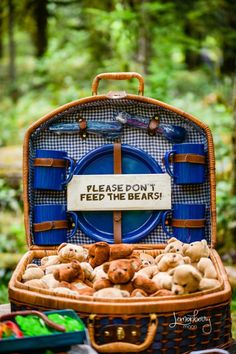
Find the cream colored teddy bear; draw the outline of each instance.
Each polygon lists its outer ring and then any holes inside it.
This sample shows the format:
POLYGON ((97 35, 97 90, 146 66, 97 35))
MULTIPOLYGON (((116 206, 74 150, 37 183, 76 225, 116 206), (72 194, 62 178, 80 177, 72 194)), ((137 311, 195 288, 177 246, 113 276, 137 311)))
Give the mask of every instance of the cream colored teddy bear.
POLYGON ((82 262, 86 261, 88 256, 88 250, 79 245, 67 243, 63 243, 58 247, 57 251, 57 255, 50 256, 41 258, 41 265, 46 268, 53 265, 63 263, 69 263, 73 260, 78 260, 76 261, 82 262))
POLYGON ((210 258, 204 257, 202 257, 197 264, 197 268, 202 274, 204 278, 213 279, 217 279, 217 273, 215 268, 210 258))
POLYGON ((183 264, 190 263, 190 258, 188 257, 184 257, 180 254, 176 253, 165 253, 158 255, 155 259, 159 272, 166 272, 171 269, 183 264))
POLYGON ((164 250, 164 253, 178 253, 183 254, 183 247, 184 243, 178 240, 174 237, 172 237, 167 241, 167 245, 164 250))
POLYGON ((44 276, 44 272, 43 269, 36 264, 28 264, 24 273, 22 277, 22 281, 25 282, 26 282, 33 279, 39 279, 43 277, 44 276))
POLYGON ((169 275, 172 276, 172 283, 171 290, 173 294, 178 295, 191 293, 199 290, 200 284, 201 279, 202 281, 202 277, 200 273, 196 268, 189 264, 184 264, 186 265, 180 265, 170 271, 169 270, 169 275))
POLYGON ((191 261, 191 263, 197 263, 203 257, 209 257, 210 253, 210 251, 206 240, 200 240, 202 241, 191 242, 193 243, 183 245, 183 252, 184 256, 186 256, 190 257, 191 261))

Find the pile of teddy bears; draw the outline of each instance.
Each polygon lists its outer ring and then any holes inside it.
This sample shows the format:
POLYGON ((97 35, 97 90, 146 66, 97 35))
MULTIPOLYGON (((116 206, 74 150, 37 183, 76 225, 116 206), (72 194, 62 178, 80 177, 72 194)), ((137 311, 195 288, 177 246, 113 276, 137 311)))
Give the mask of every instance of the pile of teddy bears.
POLYGON ((64 243, 59 246, 56 255, 41 258, 41 265, 33 264, 28 265, 22 277, 22 282, 29 287, 48 289, 57 294, 92 296, 96 298, 113 298, 159 296, 165 296, 187 294, 203 290, 213 289, 220 285, 215 267, 209 257, 210 253, 206 240, 194 242, 190 244, 185 244, 174 238, 170 238, 166 247, 155 259, 150 254, 135 250, 133 246, 126 244, 120 244, 110 245, 105 242, 98 242, 87 248, 74 244, 64 243))

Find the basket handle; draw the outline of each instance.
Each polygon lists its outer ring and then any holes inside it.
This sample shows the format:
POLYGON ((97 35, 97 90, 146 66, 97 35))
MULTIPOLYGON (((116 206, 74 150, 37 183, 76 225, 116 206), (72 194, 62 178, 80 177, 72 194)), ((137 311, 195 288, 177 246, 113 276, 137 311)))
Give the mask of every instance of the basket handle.
POLYGON ((89 316, 88 331, 92 347, 97 351, 103 353, 137 353, 145 350, 153 343, 156 333, 158 325, 158 321, 157 316, 156 314, 150 314, 150 321, 148 326, 146 338, 145 338, 144 342, 138 345, 126 342, 114 342, 106 344, 98 345, 95 341, 95 329, 94 322, 96 314, 95 316, 94 314, 89 316))
POLYGON ((94 79, 92 83, 92 95, 97 95, 99 83, 101 79, 110 80, 129 80, 133 78, 135 78, 139 81, 138 94, 142 96, 144 95, 144 80, 142 76, 138 73, 134 72, 112 72, 110 73, 102 73, 97 75, 94 79))

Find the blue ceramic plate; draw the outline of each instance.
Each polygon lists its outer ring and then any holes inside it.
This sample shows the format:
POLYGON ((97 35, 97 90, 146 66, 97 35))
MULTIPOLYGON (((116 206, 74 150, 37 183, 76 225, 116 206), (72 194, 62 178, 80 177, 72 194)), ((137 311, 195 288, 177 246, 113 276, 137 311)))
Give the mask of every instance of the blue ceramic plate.
MULTIPOLYGON (((161 221, 162 211, 124 211, 122 214, 122 241, 126 243, 135 243, 149 234, 161 221)), ((78 212, 79 220, 79 227, 89 237, 97 241, 105 241, 109 243, 114 243, 113 232, 113 212, 105 211, 104 212, 100 211, 78 212)), ((108 144, 91 151, 82 158, 77 164, 74 175, 113 174, 113 144, 108 144)), ((142 150, 128 145, 122 144, 122 170, 123 174, 142 174, 163 173, 157 162, 149 155, 142 150)))

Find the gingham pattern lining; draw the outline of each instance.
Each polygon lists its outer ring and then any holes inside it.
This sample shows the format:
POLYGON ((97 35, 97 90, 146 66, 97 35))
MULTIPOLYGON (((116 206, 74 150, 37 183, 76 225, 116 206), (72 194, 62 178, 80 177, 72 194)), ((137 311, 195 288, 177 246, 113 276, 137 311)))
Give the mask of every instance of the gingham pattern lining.
MULTIPOLYGON (((73 107, 57 115, 42 125, 31 135, 30 146, 30 160, 29 187, 30 219, 31 229, 32 231, 33 209, 34 205, 41 204, 66 204, 66 191, 46 191, 33 189, 33 166, 32 164, 36 149, 62 150, 67 151, 68 155, 74 159, 78 160, 90 151, 112 141, 96 135, 89 135, 86 140, 82 140, 78 134, 63 134, 59 135, 49 131, 48 126, 55 122, 60 123, 72 123, 77 121, 79 115, 88 120, 94 120, 111 121, 118 111, 125 111, 129 113, 133 113, 149 119, 158 113, 162 123, 166 123, 178 125, 184 127, 187 131, 187 137, 185 142, 198 143, 203 143, 207 152, 207 141, 205 133, 200 127, 185 118, 162 107, 147 103, 139 102, 133 100, 123 99, 121 100, 107 100, 97 101, 73 107)), ((121 143, 123 143, 140 148, 153 157, 158 163, 164 171, 165 169, 162 161, 164 154, 172 148, 172 144, 162 136, 150 137, 145 131, 129 127, 125 127, 122 134, 121 143)), ((205 236, 209 244, 211 240, 210 229, 210 188, 209 181, 203 184, 197 185, 187 185, 185 186, 175 185, 172 180, 172 203, 204 203, 206 206, 206 216, 207 222, 205 230, 205 236)), ((142 243, 165 243, 168 238, 159 224, 148 236, 141 240, 142 243)), ((70 242, 79 243, 91 243, 95 242, 79 230, 70 242)))

